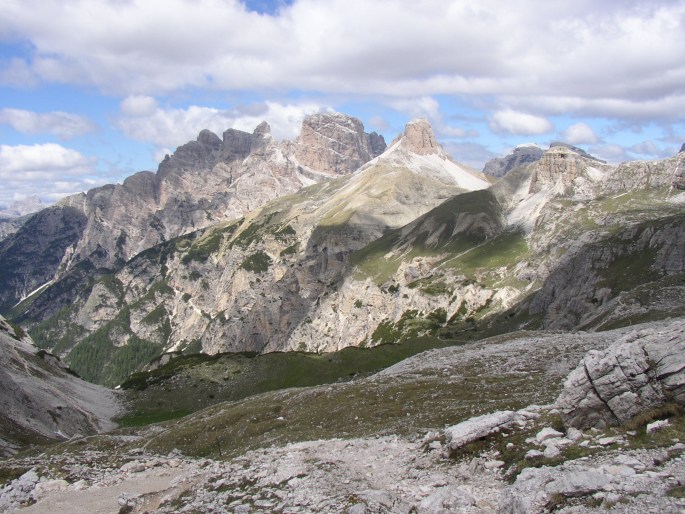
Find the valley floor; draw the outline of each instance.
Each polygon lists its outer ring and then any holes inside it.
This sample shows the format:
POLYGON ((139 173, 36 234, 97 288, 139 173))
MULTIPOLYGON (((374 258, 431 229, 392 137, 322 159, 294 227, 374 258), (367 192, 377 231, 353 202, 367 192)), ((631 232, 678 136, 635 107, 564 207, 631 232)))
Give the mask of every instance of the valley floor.
MULTIPOLYGON (((408 418, 404 425, 396 421, 387 424, 402 431, 377 430, 375 435, 318 438, 278 444, 279 424, 298 423, 293 419, 277 418, 266 426, 259 447, 235 452, 199 445, 183 447, 183 439, 170 439, 170 433, 182 430, 198 418, 207 429, 221 419, 228 434, 238 426, 224 416, 225 405, 213 406, 185 419, 81 439, 46 448, 42 454, 6 459, 0 467, 4 477, 16 478, 0 489, 0 512, 41 513, 205 512, 266 513, 452 513, 595 512, 654 513, 685 512, 685 416, 677 413, 647 434, 645 424, 612 429, 555 433, 553 428, 561 429, 559 415, 551 402, 558 392, 561 380, 589 349, 603 349, 637 327, 593 334, 531 333, 431 351, 406 360, 361 381, 354 387, 382 389, 383 384, 421 382, 441 375, 445 384, 463 376, 480 377, 479 381, 460 381, 470 390, 469 408, 454 404, 454 423, 481 423, 490 413, 509 408, 515 395, 518 406, 513 427, 484 437, 453 452, 444 425, 427 430, 419 404, 397 414, 408 418), (531 387, 511 391, 502 377, 531 376, 531 387), (479 395, 485 403, 473 410, 479 395), (541 399, 547 406, 527 405, 541 399), (167 446, 169 440, 179 444, 171 450, 167 446), (197 453, 201 448, 210 459, 197 453)), ((682 332, 682 319, 642 325, 639 330, 648 334, 682 332)), ((338 391, 349 392, 349 383, 302 389, 313 403, 322 391, 338 391)), ((216 441, 216 435, 197 431, 196 440, 216 441)))

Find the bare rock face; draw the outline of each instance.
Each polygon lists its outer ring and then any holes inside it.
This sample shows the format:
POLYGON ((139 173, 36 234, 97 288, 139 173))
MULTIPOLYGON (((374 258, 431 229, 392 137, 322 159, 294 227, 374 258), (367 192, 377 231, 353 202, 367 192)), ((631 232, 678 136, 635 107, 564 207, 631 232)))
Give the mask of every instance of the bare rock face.
POLYGON ((569 189, 576 178, 580 177, 585 168, 585 164, 579 154, 563 146, 557 146, 549 149, 540 159, 532 178, 529 191, 531 193, 536 193, 546 189, 560 187, 560 194, 569 189))
POLYGON ((545 152, 535 144, 518 145, 511 154, 501 158, 494 158, 484 164, 483 173, 495 177, 501 177, 505 175, 513 169, 521 166, 538 162, 545 152))
POLYGON ((398 143, 406 150, 418 155, 443 154, 442 148, 437 142, 431 126, 427 119, 423 118, 419 118, 413 120, 406 124, 404 133, 396 138, 393 144, 398 143))
POLYGON ((603 351, 590 351, 575 370, 568 376, 562 393, 556 402, 566 426, 584 429, 593 427, 600 428, 623 424, 642 412, 662 405, 669 401, 685 404, 685 327, 680 323, 674 323, 660 330, 646 329, 628 334, 603 351))
MULTIPOLYGON (((0 296, 0 312, 5 311, 33 289, 51 280, 56 282, 81 263, 105 273, 117 269, 140 252, 171 239, 225 220, 236 219, 274 199, 330 177, 351 173, 386 148, 382 136, 365 133, 360 120, 340 114, 318 114, 304 119, 301 137, 295 142, 277 142, 271 135, 269 125, 264 121, 251 133, 228 128, 220 137, 208 130, 201 131, 196 140, 183 145, 160 163, 157 173, 144 171, 127 178, 123 184, 111 184, 66 198, 56 206, 36 215, 35 223, 27 222, 22 232, 5 241, 0 249, 0 266, 5 270, 3 290, 0 296), (58 239, 42 235, 55 223, 44 223, 68 211, 78 223, 58 239), (27 230, 32 233, 21 251, 23 261, 41 263, 40 274, 25 271, 7 248, 17 248, 27 230), (49 250, 50 260, 37 252, 49 250)), ((22 321, 28 326, 46 316, 37 311, 22 321)), ((9 235, 14 225, 1 229, 9 235)), ((62 300, 71 302, 68 294, 62 300)))
POLYGON ((340 175, 353 171, 385 150, 385 143, 383 137, 376 134, 365 134, 363 125, 358 119, 339 113, 324 113, 308 116, 303 122, 302 130, 294 145, 294 156, 300 164, 309 168, 331 174, 340 175))
MULTIPOLYGON (((671 185, 674 189, 685 190, 685 161, 681 161, 678 166, 674 175, 672 184, 671 185)), ((680 154, 685 155, 685 151, 681 150, 680 154)))
POLYGON ((0 242, 0 292, 0 311, 8 310, 31 292, 52 279, 62 260, 66 249, 76 244, 83 233, 87 222, 82 212, 72 207, 53 206, 37 213, 21 226, 18 231, 0 242))

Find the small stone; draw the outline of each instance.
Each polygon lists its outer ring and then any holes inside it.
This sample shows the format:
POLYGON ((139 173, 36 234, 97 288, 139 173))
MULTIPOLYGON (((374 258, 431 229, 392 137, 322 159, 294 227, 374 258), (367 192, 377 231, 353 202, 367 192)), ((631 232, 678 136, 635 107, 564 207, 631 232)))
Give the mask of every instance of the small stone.
POLYGON ((669 460, 670 457, 668 452, 664 451, 657 453, 653 456, 653 461, 655 465, 660 466, 662 465, 669 460))
POLYGON ((590 494, 601 490, 604 486, 609 485, 609 480, 607 476, 593 471, 582 471, 567 474, 549 483, 545 486, 548 493, 559 493, 568 496, 581 496, 590 494))
POLYGON ((607 509, 610 508, 615 505, 621 500, 621 496, 619 494, 613 493, 610 492, 605 495, 604 500, 602 504, 603 507, 607 509))
POLYGON ((539 444, 549 439, 556 438, 561 438, 564 434, 550 427, 546 427, 539 431, 536 435, 536 440, 539 444))
POLYGON ((524 459, 529 460, 531 460, 541 458, 544 456, 543 452, 533 449, 531 450, 530 450, 525 454, 524 459))
POLYGON ((613 476, 617 476, 624 477, 635 475, 636 471, 631 467, 620 465, 610 465, 608 466, 603 466, 603 469, 609 474, 613 476))
POLYGON ((493 460, 491 461, 487 461, 483 466, 487 469, 498 469, 504 466, 504 462, 500 460, 493 460))
POLYGON ((567 430, 567 432, 566 437, 570 440, 574 442, 576 442, 582 439, 583 437, 583 432, 580 430, 573 427, 572 427, 567 430))
POLYGON ((646 432, 649 434, 669 426, 671 423, 667 420, 658 420, 651 423, 647 424, 646 428, 646 432))
POLYGON ((552 459, 560 456, 561 452, 557 446, 553 445, 548 445, 545 449, 543 453, 544 457, 552 459))
POLYGON ((608 436, 610 437, 605 437, 597 439, 597 443, 601 446, 607 446, 621 442, 621 438, 620 437, 612 436, 608 436))
POLYGON ((64 480, 46 480, 37 484, 34 490, 34 495, 39 497, 47 493, 56 492, 66 490, 69 486, 68 482, 64 480))

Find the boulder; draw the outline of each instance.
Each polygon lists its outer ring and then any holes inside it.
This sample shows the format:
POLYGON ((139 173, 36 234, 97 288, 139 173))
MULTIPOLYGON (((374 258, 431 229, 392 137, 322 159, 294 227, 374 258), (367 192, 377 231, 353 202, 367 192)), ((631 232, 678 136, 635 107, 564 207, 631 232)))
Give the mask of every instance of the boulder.
POLYGON ((685 405, 685 328, 679 323, 673 323, 659 330, 645 330, 632 332, 618 340, 604 351, 590 351, 575 370, 568 376, 561 394, 556 402, 566 426, 584 429, 593 427, 598 428, 623 424, 642 412, 661 406, 670 400, 685 405))
POLYGON ((605 474, 592 471, 580 471, 569 473, 549 483, 545 488, 548 493, 553 494, 561 494, 565 496, 582 496, 590 494, 602 489, 610 480, 605 474))
POLYGON ((455 451, 467 444, 490 435, 498 432, 502 429, 512 427, 518 418, 517 413, 513 411, 500 411, 494 413, 475 417, 448 428, 445 431, 445 436, 447 448, 451 452, 455 451))

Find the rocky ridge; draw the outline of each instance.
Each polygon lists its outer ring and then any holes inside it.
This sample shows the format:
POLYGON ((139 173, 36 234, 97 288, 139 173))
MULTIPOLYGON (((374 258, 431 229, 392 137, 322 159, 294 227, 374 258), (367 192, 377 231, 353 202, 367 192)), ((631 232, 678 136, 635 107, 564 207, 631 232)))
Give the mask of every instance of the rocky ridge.
MULTIPOLYGON (((399 142, 351 176, 311 187, 276 201, 236 222, 222 224, 160 245, 134 258, 113 277, 98 283, 61 315, 68 316, 56 326, 76 322, 76 329, 69 334, 72 346, 76 337, 86 339, 99 330, 108 333, 121 348, 132 335, 149 349, 178 350, 199 342, 206 352, 255 350, 270 351, 288 348, 330 350, 358 343, 356 335, 344 329, 334 341, 322 339, 318 333, 301 334, 313 318, 312 309, 325 300, 326 289, 340 280, 348 270, 347 261, 351 253, 378 238, 389 228, 402 226, 468 187, 484 189, 488 182, 448 159, 438 145, 429 152, 419 143, 399 142), (122 302, 130 312, 125 320, 121 318, 122 302)), ((52 323, 41 337, 66 352, 72 347, 52 323)), ((69 362, 92 379, 75 360, 77 354, 71 354, 69 362)), ((353 298, 345 309, 357 309, 353 298)), ((370 334, 361 332, 359 338, 366 338, 370 334)), ((91 336, 89 345, 98 344, 91 336)))
POLYGON ((482 172, 494 177, 502 177, 512 170, 516 168, 537 162, 545 152, 541 148, 534 144, 525 144, 515 147, 512 153, 506 156, 498 158, 494 158, 486 162, 482 172))
MULTIPOLYGON (((453 162, 426 132, 426 121, 419 120, 407 126, 407 135, 351 176, 320 184, 274 202, 234 223, 227 223, 159 245, 133 259, 114 276, 95 284, 56 319, 39 327, 40 338, 67 356, 75 340, 85 341, 68 360, 81 371, 88 367, 83 360, 92 347, 101 347, 103 335, 122 349, 130 339, 140 346, 140 355, 202 348, 205 352, 298 350, 329 351, 355 345, 370 346, 427 333, 460 338, 479 330, 494 333, 522 328, 559 328, 619 326, 635 315, 664 317, 682 314, 683 283, 680 193, 670 187, 683 155, 662 161, 627 163, 614 168, 562 146, 554 146, 537 162, 513 170, 486 191, 487 181, 453 162), (67 341, 63 327, 73 327, 67 341)), ((111 374, 88 376, 90 380, 116 381, 111 374)))
MULTIPOLYGON (((334 113, 310 116, 303 121, 303 134, 294 142, 278 142, 271 136, 268 124, 261 123, 252 134, 233 129, 226 130, 222 139, 207 130, 201 132, 197 139, 182 146, 160 163, 157 173, 141 172, 129 177, 120 185, 108 185, 66 198, 48 210, 75 209, 87 220, 85 227, 75 225, 69 229, 83 231, 77 241, 51 247, 61 255, 61 262, 51 265, 49 278, 25 274, 24 283, 9 282, 5 284, 1 311, 5 312, 29 292, 51 279, 56 283, 82 262, 101 272, 115 270, 135 255, 164 241, 225 220, 235 219, 275 198, 294 192, 302 187, 333 177, 350 173, 385 149, 382 136, 365 133, 360 121, 345 115, 334 113)), ((41 237, 26 228, 22 228, 4 244, 16 246, 15 239, 25 237, 41 237)), ((26 249, 23 261, 45 261, 44 256, 26 249)), ((0 266, 15 272, 10 263, 3 260, 3 249, 0 245, 0 266)), ((32 317, 41 319, 41 313, 35 312, 32 317)))

